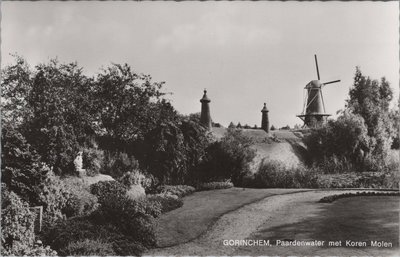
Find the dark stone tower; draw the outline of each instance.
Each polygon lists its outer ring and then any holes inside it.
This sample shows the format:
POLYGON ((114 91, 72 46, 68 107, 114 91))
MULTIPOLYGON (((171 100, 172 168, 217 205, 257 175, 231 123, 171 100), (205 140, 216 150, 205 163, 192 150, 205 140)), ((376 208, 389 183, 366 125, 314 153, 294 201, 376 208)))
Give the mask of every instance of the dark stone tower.
POLYGON ((266 103, 264 103, 264 106, 262 110, 261 109, 262 115, 262 117, 261 128, 267 132, 268 134, 269 132, 269 122, 268 113, 269 111, 266 106, 266 103))
POLYGON ((206 94, 207 92, 208 91, 204 90, 204 94, 202 99, 200 101, 202 105, 201 112, 200 122, 201 124, 202 125, 208 129, 211 129, 212 125, 210 113, 210 109, 209 104, 211 100, 208 98, 206 94))

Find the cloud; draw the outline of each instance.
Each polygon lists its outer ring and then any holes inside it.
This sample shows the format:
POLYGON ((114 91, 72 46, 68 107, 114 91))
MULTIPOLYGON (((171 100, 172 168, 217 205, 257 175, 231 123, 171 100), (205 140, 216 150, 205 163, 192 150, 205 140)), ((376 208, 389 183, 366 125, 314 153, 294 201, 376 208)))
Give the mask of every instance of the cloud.
POLYGON ((239 16, 244 14, 239 12, 234 8, 216 8, 200 17, 197 21, 191 23, 181 24, 174 27, 167 33, 157 38, 155 42, 156 47, 163 49, 170 48, 177 52, 201 46, 210 47, 225 47, 241 45, 248 46, 278 44, 281 39, 281 35, 274 29, 259 22, 255 23, 248 19, 239 16))

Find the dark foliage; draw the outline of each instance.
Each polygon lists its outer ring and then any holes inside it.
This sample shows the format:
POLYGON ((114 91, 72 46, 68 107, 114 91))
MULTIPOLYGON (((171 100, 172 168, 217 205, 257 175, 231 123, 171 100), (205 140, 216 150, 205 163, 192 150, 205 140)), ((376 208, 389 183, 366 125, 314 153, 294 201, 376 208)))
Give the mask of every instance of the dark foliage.
POLYGON ((2 198, 1 225, 2 229, 1 238, 2 254, 12 253, 18 255, 22 255, 26 249, 33 245, 35 239, 34 226, 35 214, 29 210, 29 205, 18 197, 15 193, 11 192, 11 193, 2 186, 2 198))
POLYGON ((98 202, 103 205, 116 199, 123 199, 125 196, 128 189, 126 186, 116 181, 101 181, 92 185, 91 185, 90 189, 91 193, 98 197, 98 202), (111 201, 108 200, 111 199, 111 201))
POLYGON ((234 185, 236 186, 240 185, 242 179, 250 170, 250 164, 255 156, 255 150, 251 148, 252 140, 241 132, 241 130, 235 129, 228 129, 223 138, 219 141, 212 143, 207 149, 207 154, 203 160, 202 164, 200 166, 198 174, 198 180, 203 182, 220 181, 231 180, 234 185))
POLYGON ((27 141, 24 136, 13 127, 8 125, 3 125, 1 136, 2 147, 1 152, 1 158, 2 182, 5 183, 10 190, 16 193, 26 201, 34 204, 38 204, 38 186, 44 183, 50 170, 43 164, 39 161, 40 157, 27 141))
POLYGON ((121 233, 141 243, 145 246, 149 247, 155 245, 154 224, 154 218, 159 216, 161 213, 161 205, 156 202, 151 202, 146 199, 133 200, 126 196, 126 188, 121 184, 115 181, 108 181, 106 182, 99 182, 91 186, 91 192, 97 196, 100 205, 97 211, 93 213, 92 217, 96 222, 98 224, 112 224, 118 228, 121 233))
POLYGON ((116 253, 113 255, 127 255, 138 256, 145 249, 142 244, 120 233, 118 229, 114 226, 109 224, 102 225, 94 224, 86 218, 75 218, 59 222, 55 225, 43 233, 43 240, 49 243, 53 248, 58 250, 59 254, 64 256, 71 255, 75 255, 84 251, 88 251, 85 253, 90 253, 101 256, 116 253), (100 243, 113 247, 106 249, 100 245, 100 243))

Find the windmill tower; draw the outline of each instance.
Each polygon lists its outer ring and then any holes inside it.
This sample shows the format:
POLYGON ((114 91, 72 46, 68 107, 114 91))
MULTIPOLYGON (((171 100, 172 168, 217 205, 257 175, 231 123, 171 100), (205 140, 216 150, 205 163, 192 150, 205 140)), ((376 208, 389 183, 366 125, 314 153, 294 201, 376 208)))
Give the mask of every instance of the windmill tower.
POLYGON ((337 80, 324 83, 320 82, 320 77, 317 59, 317 55, 314 55, 315 59, 318 80, 313 80, 308 83, 305 87, 305 95, 303 109, 302 113, 296 116, 300 118, 300 119, 304 121, 304 126, 312 127, 317 126, 324 123, 326 119, 331 114, 326 114, 324 102, 322 92, 322 88, 326 85, 339 82, 341 80, 337 80))

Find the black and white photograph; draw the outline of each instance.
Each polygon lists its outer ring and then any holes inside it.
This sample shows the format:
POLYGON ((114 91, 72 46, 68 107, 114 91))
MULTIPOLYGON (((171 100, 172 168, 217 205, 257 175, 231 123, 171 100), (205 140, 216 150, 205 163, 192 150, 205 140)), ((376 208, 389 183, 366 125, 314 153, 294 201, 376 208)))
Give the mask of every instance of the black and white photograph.
POLYGON ((399 46, 400 10, 398 1, 93 1, 1 1, 1 256, 391 256, 400 256, 400 185, 399 46))

